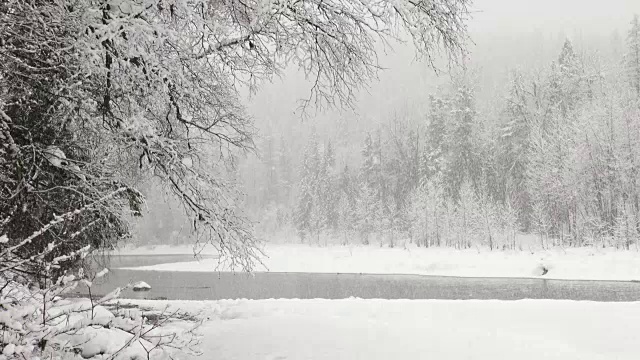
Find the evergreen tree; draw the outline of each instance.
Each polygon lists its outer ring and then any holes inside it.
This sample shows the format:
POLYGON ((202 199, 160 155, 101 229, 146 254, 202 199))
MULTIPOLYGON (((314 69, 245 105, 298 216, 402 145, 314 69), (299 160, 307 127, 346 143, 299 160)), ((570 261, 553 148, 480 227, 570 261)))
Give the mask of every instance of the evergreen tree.
POLYGON ((351 206, 354 206, 358 192, 356 181, 347 163, 343 168, 339 176, 338 182, 337 186, 339 191, 348 201, 351 206))
POLYGON ((448 117, 450 111, 448 101, 432 95, 429 97, 430 109, 427 127, 426 144, 421 161, 420 177, 425 181, 441 174, 446 170, 446 155, 449 150, 447 146, 448 139, 447 132, 448 117))
POLYGON ((361 194, 366 194, 365 205, 363 209, 367 215, 360 218, 368 221, 367 227, 369 232, 374 232, 374 227, 378 225, 377 221, 382 220, 386 214, 384 204, 386 200, 386 188, 387 184, 384 180, 384 170, 382 164, 382 148, 380 131, 374 138, 369 132, 365 139, 365 143, 362 151, 363 163, 360 173, 361 184, 361 194), (371 219, 376 218, 375 222, 371 219))
POLYGON ((345 165, 339 175, 336 184, 336 192, 339 200, 336 206, 336 211, 338 218, 338 227, 342 234, 342 243, 344 244, 348 243, 358 229, 358 215, 357 208, 359 195, 356 181, 351 173, 348 165, 345 165))
POLYGON ((472 181, 474 188, 478 187, 476 181, 481 178, 481 170, 479 166, 482 160, 478 157, 479 149, 479 142, 477 136, 479 132, 476 122, 475 100, 472 90, 466 85, 461 85, 457 90, 452 100, 452 136, 449 146, 449 161, 450 165, 446 173, 446 180, 449 194, 455 199, 457 199, 462 185, 465 181, 472 181))
POLYGON ((585 76, 581 59, 576 54, 571 41, 567 39, 564 44, 557 61, 553 63, 550 84, 550 91, 551 109, 556 111, 560 118, 566 120, 571 118, 579 102, 587 91, 585 87, 585 76))
POLYGON ((531 207, 529 191, 527 187, 527 171, 530 152, 530 124, 532 116, 523 77, 516 73, 512 80, 511 89, 508 98, 505 112, 505 121, 498 130, 498 144, 497 160, 498 171, 501 175, 496 180, 499 184, 499 190, 494 195, 496 199, 504 204, 513 202, 518 210, 518 218, 527 229, 530 222, 531 207))
POLYGON ((322 210, 323 223, 323 227, 334 232, 337 230, 338 222, 337 203, 340 198, 336 188, 335 165, 335 156, 332 143, 328 141, 325 147, 323 155, 321 167, 318 178, 319 178, 318 196, 322 210))
POLYGON ((318 172, 319 164, 318 143, 313 136, 305 148, 298 187, 298 198, 296 210, 295 224, 302 242, 309 236, 316 234, 319 230, 321 222, 319 211, 319 202, 317 189, 318 187, 318 172))
POLYGON ((405 217, 405 208, 407 204, 407 198, 418 184, 419 180, 419 149, 417 132, 409 129, 406 123, 395 120, 392 125, 391 130, 387 134, 388 139, 387 144, 388 151, 385 163, 383 167, 385 183, 388 190, 387 200, 389 221, 392 223, 394 228, 393 235, 397 232, 403 232, 407 230, 407 223, 405 217))

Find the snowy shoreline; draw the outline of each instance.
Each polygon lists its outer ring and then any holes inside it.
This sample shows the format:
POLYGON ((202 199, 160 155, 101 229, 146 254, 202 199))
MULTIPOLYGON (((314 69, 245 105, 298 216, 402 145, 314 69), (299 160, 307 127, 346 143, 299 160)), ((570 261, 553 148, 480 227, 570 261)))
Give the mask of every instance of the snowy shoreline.
MULTIPOLYGON (((534 278, 566 280, 640 281, 640 251, 618 251, 614 249, 584 248, 556 249, 541 251, 479 251, 475 249, 462 250, 435 248, 428 249, 415 247, 389 249, 372 246, 341 246, 315 247, 301 245, 265 244, 263 250, 267 257, 262 259, 263 264, 256 267, 255 272, 294 273, 298 272, 311 273, 331 273, 385 275, 423 275, 465 277, 524 278, 534 278)), ((122 268, 127 270, 208 272, 240 270, 230 268, 216 259, 202 259, 199 261, 170 263, 148 266, 122 268)), ((141 249, 134 249, 130 253, 121 251, 120 255, 157 255, 161 252, 173 251, 174 254, 188 251, 190 247, 183 248, 141 249)))

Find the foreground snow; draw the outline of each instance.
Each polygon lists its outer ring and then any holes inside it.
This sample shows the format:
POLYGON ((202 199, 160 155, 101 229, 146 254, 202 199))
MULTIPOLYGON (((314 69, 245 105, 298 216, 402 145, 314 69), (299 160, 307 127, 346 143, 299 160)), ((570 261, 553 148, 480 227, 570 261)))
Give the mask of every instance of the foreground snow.
POLYGON ((542 359, 575 360, 599 359, 604 360, 636 360, 640 351, 637 335, 640 331, 640 303, 604 303, 563 301, 529 300, 508 302, 500 301, 379 300, 345 299, 341 300, 236 300, 214 301, 152 301, 122 300, 146 307, 187 309, 208 319, 201 328, 203 358, 215 358, 220 360, 269 359, 311 359, 315 360, 368 359, 419 359, 538 360, 542 359))
MULTIPOLYGON (((462 250, 435 248, 428 249, 415 247, 390 249, 373 246, 346 246, 313 247, 306 245, 283 245, 267 244, 263 250, 267 256, 263 260, 264 266, 259 266, 257 271, 288 272, 339 273, 410 274, 474 277, 538 277, 555 279, 608 280, 640 280, 640 252, 609 249, 582 248, 578 249, 557 249, 546 251, 494 251, 470 249, 462 250)), ((205 259, 200 261, 163 264, 133 268, 137 270, 182 271, 220 271, 231 270, 214 259, 205 259)))
MULTIPOLYGON (((184 321, 180 318, 166 313, 159 314, 161 318, 160 323, 151 323, 136 309, 121 309, 117 307, 108 307, 108 303, 121 292, 120 288, 100 299, 72 298, 63 297, 73 288, 79 284, 74 275, 67 275, 59 280, 54 287, 50 287, 42 292, 36 289, 0 276, 0 281, 4 283, 0 288, 0 360, 27 359, 105 359, 122 360, 145 359, 166 359, 172 356, 184 356, 198 353, 192 350, 192 345, 198 341, 196 330, 198 323, 184 321)), ((89 280, 81 279, 83 284, 88 284, 89 280)))

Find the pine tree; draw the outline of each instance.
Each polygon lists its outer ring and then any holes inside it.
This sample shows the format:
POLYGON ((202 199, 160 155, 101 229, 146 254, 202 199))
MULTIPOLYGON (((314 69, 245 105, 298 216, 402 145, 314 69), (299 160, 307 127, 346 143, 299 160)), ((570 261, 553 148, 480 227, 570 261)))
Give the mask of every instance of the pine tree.
POLYGON ((390 217, 389 221, 394 226, 393 236, 397 232, 402 232, 406 231, 407 222, 405 218, 405 211, 407 203, 407 198, 419 182, 419 149, 417 132, 409 129, 406 123, 396 120, 392 124, 391 131, 387 132, 387 155, 383 165, 384 179, 387 189, 388 216, 390 217))
POLYGON ((558 58, 558 63, 560 71, 565 77, 569 78, 578 76, 580 72, 579 65, 578 66, 579 61, 574 49, 572 42, 568 39, 566 39, 562 49, 558 58))
POLYGON ((381 228, 379 222, 385 220, 389 213, 385 207, 387 183, 384 178, 385 176, 382 161, 382 154, 383 154, 380 131, 374 138, 369 132, 365 139, 365 143, 362 152, 363 160, 363 164, 360 171, 360 180, 362 184, 360 193, 366 196, 360 199, 365 202, 361 204, 360 220, 366 222, 364 226, 367 230, 367 238, 369 233, 375 232, 381 228))
POLYGON ((311 236, 318 233, 321 222, 319 211, 319 202, 317 190, 318 186, 318 171, 319 163, 318 144, 314 137, 312 137, 305 149, 298 188, 298 195, 295 222, 301 241, 304 241, 307 236, 311 236))
POLYGON ((477 187, 476 181, 481 178, 481 171, 480 166, 481 160, 478 154, 479 147, 477 135, 479 131, 476 122, 475 99, 472 91, 467 85, 461 85, 457 90, 452 101, 452 137, 449 146, 449 161, 450 165, 446 173, 446 182, 448 186, 449 195, 457 200, 462 184, 466 181, 472 181, 474 189, 477 187))
POLYGON ((338 225, 337 203, 339 200, 339 194, 336 189, 335 164, 335 156, 332 143, 328 141, 325 147, 322 160, 320 172, 318 178, 319 182, 318 193, 323 215, 323 228, 336 232, 338 225))
POLYGON ((579 102, 584 96, 586 92, 585 83, 585 76, 581 60, 575 52, 572 42, 568 38, 564 44, 557 61, 553 65, 550 83, 550 96, 552 108, 557 110, 561 118, 566 120, 571 117, 579 102))
POLYGON ((519 220, 528 228, 530 222, 531 208, 529 191, 527 187, 527 172, 530 149, 530 126, 532 114, 529 108, 529 101, 523 78, 519 73, 513 77, 505 112, 505 122, 500 126, 498 136, 497 166, 500 176, 497 180, 500 185, 495 197, 504 204, 512 200, 516 207, 519 220))
POLYGON ((337 187, 339 192, 344 195, 351 205, 355 205, 355 203, 358 191, 353 174, 352 173, 347 163, 343 168, 339 176, 338 183, 337 187))
POLYGON ((426 146, 422 155, 420 173, 421 180, 424 181, 440 175, 446 170, 446 159, 445 157, 448 152, 447 142, 448 138, 447 133, 448 115, 450 111, 448 101, 436 97, 432 95, 429 99, 430 106, 430 110, 428 118, 426 146))

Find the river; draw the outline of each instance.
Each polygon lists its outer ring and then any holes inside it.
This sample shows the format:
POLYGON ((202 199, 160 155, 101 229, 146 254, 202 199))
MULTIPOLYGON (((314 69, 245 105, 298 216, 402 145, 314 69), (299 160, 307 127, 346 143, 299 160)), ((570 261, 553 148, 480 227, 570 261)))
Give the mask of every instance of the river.
MULTIPOLYGON (((193 300, 292 298, 309 299, 315 298, 338 299, 353 297, 366 298, 401 299, 493 299, 506 300, 531 299, 561 299, 599 301, 640 301, 640 283, 616 281, 576 281, 521 278, 481 278, 403 275, 314 273, 285 273, 261 272, 252 274, 221 272, 180 272, 121 270, 116 267, 139 266, 172 262, 193 261, 193 255, 175 255, 155 256, 115 256, 110 259, 112 270, 102 279, 95 282, 91 292, 95 295, 104 295, 116 287, 140 280, 147 282, 153 288, 149 291, 125 291, 121 297, 139 299, 193 300)), ((87 288, 78 288, 78 295, 88 295, 87 288)))

